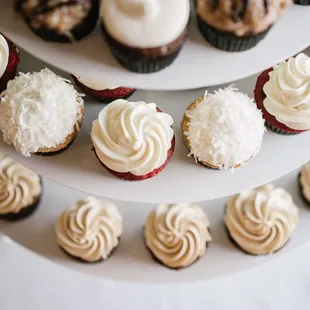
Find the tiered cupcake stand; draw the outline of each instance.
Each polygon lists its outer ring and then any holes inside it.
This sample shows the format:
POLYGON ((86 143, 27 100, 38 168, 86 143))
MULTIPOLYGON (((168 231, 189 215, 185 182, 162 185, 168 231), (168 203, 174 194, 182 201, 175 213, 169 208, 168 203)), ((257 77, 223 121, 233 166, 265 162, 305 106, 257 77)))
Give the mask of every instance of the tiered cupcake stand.
MULTIPOLYGON (((261 264, 281 255, 308 241, 310 234, 310 214, 298 196, 297 174, 294 170, 310 159, 310 132, 294 136, 283 136, 268 132, 265 136, 262 148, 258 155, 245 166, 234 171, 212 171, 199 166, 191 159, 181 137, 180 124, 183 112, 192 100, 202 95, 208 85, 210 90, 232 83, 252 97, 257 75, 251 76, 305 49, 310 43, 310 37, 297 30, 310 28, 310 8, 294 6, 278 23, 263 42, 252 50, 241 53, 225 53, 209 47, 202 39, 194 26, 189 40, 177 61, 170 67, 156 74, 140 75, 128 72, 117 65, 110 55, 100 34, 99 30, 81 42, 71 45, 47 44, 34 37, 19 19, 12 18, 11 2, 6 0, 7 4, 2 7, 0 13, 0 30, 22 48, 20 71, 26 72, 39 70, 50 64, 52 69, 64 77, 70 78, 69 74, 55 69, 56 68, 115 84, 150 90, 136 92, 130 99, 155 103, 175 119, 176 150, 167 168, 155 178, 140 182, 126 182, 113 177, 104 170, 96 159, 92 149, 90 134, 92 123, 104 105, 85 99, 85 120, 77 139, 69 149, 59 155, 50 157, 33 156, 29 158, 22 157, 11 147, 0 141, 0 150, 44 176, 44 191, 43 200, 37 212, 27 220, 15 223, 0 223, 0 230, 18 243, 42 256, 83 273, 119 281, 156 283, 185 282, 210 279, 261 264), (284 249, 271 257, 256 257, 244 254, 231 245, 226 235, 223 223, 223 215, 226 196, 275 180, 280 177, 275 183, 284 187, 291 192, 300 208, 300 224, 292 239, 284 249), (188 269, 173 271, 157 264, 152 260, 144 246, 142 230, 146 216, 157 203, 190 202, 199 202, 210 218, 213 241, 204 257, 188 269), (67 257, 57 246, 53 228, 58 216, 67 205, 86 195, 98 195, 113 200, 124 216, 124 232, 119 248, 107 262, 90 265, 82 264, 67 257)), ((304 52, 310 54, 309 49, 304 52)))

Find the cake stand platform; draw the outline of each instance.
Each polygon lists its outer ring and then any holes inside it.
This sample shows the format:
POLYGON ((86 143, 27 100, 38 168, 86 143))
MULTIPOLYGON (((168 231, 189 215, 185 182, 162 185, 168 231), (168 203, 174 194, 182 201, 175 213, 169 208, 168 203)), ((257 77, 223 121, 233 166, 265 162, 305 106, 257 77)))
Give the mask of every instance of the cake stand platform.
POLYGON ((43 42, 32 34, 20 17, 15 16, 13 9, 13 4, 11 0, 2 0, 0 14, 1 23, 0 30, 19 45, 32 54, 54 66, 76 74, 101 80, 110 84, 128 86, 141 89, 158 90, 173 90, 190 89, 231 82, 256 73, 273 65, 278 62, 287 58, 307 47, 310 43, 310 37, 304 33, 310 26, 310 7, 293 5, 272 29, 266 38, 254 49, 240 53, 229 53, 217 50, 205 42, 199 33, 194 22, 191 26, 189 39, 180 55, 172 66, 158 73, 144 75, 132 73, 120 67, 110 54, 109 50, 100 33, 99 28, 83 41, 70 45, 43 42))
MULTIPOLYGON (((154 102, 166 112, 172 115, 175 122, 174 127, 176 134, 176 149, 174 155, 166 168, 157 177, 141 182, 129 182, 118 179, 106 172, 93 153, 90 135, 93 122, 104 105, 85 97, 85 120, 76 140, 69 149, 58 155, 49 157, 35 156, 26 158, 17 153, 13 147, 7 145, 0 139, 0 152, 6 153, 35 171, 50 179, 77 190, 104 197, 136 202, 153 203, 163 202, 168 203, 209 200, 226 196, 269 182, 293 170, 310 159, 310 132, 290 137, 276 134, 269 132, 265 135, 262 148, 258 155, 242 168, 236 169, 234 173, 230 171, 213 171, 196 164, 192 158, 188 158, 188 151, 183 142, 180 130, 180 124, 184 110, 193 100, 204 93, 204 89, 188 91, 168 92, 138 91, 130 98, 134 100, 143 100, 147 102, 154 102)), ((26 53, 22 52, 20 70, 25 72, 39 70, 46 65, 26 53)), ((240 90, 252 96, 256 78, 253 76, 235 83, 240 90)), ((56 71, 63 76, 70 77, 60 71, 56 71)))
MULTIPOLYGON (((226 198, 199 204, 207 214, 211 223, 210 227, 213 239, 207 250, 207 254, 189 268, 177 271, 166 268, 153 261, 145 247, 142 232, 147 214, 157 205, 151 204, 132 203, 117 201, 112 201, 119 207, 124 219, 124 231, 119 246, 111 257, 107 261, 95 264, 81 263, 69 257, 61 251, 57 245, 54 230, 54 225, 57 218, 66 207, 81 198, 85 197, 84 193, 65 188, 53 182, 44 179, 43 199, 37 211, 28 219, 18 222, 10 223, 0 221, 0 231, 24 247, 51 261, 79 272, 85 275, 134 284, 188 284, 198 281, 212 280, 251 268, 281 257, 292 250, 309 241, 310 229, 310 213, 309 208, 305 207, 298 194, 297 170, 279 180, 275 184, 284 187, 292 194, 300 212, 300 222, 290 241, 282 250, 273 255, 259 257, 246 254, 236 248, 228 239, 223 222, 224 206, 227 200, 226 198)), ((17 259, 22 260, 23 256, 19 255, 17 259)), ((0 241, 0 263, 1 261, 1 245, 0 241)), ((27 250, 23 249, 25 256, 27 250)))

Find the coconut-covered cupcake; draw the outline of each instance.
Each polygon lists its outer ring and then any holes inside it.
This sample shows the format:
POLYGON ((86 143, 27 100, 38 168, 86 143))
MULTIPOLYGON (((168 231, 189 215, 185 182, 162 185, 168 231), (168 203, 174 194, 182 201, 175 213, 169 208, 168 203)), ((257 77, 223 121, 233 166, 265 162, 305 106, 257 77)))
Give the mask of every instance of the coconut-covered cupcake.
POLYGON ((98 101, 105 103, 109 103, 117 99, 125 99, 131 96, 135 91, 135 89, 124 87, 112 85, 105 83, 100 82, 95 80, 72 75, 76 85, 87 95, 98 101))
POLYGON ((23 0, 18 0, 17 2, 16 9, 21 15, 33 33, 42 39, 48 41, 69 43, 83 38, 89 34, 95 27, 97 23, 99 14, 99 0, 85 0, 81 1, 77 0, 47 0, 43 1, 23 0))
POLYGON ((19 53, 17 47, 9 40, 2 35, 0 33, 0 93, 6 89, 8 81, 14 78, 16 74, 17 68, 20 60, 19 59, 19 53))
POLYGON ((129 70, 140 73, 149 73, 159 71, 170 65, 177 57, 186 39, 188 30, 188 23, 190 15, 190 4, 188 0, 116 0, 104 0, 101 7, 102 27, 104 36, 109 44, 113 55, 120 64, 129 70))
POLYGON ((271 1, 261 0, 250 1, 246 0, 198 0, 197 15, 198 26, 205 39, 214 46, 222 50, 234 52, 243 51, 254 47, 266 36, 270 29, 277 20, 287 9, 292 4, 292 0, 275 0, 271 1))
POLYGON ((96 155, 103 166, 112 174, 121 179, 133 181, 144 180, 155 176, 164 169, 173 154, 175 143, 174 132, 172 128, 173 120, 171 116, 158 110, 155 103, 135 102, 130 102, 120 99, 111 103, 100 111, 98 119, 93 122, 91 137, 96 155))
POLYGON ((238 89, 228 87, 223 90, 221 89, 212 94, 208 94, 194 101, 185 111, 182 123, 182 132, 187 146, 190 151, 190 155, 193 156, 196 161, 209 168, 216 169, 226 169, 235 168, 244 165, 253 157, 257 154, 261 147, 263 136, 265 132, 264 121, 261 113, 257 108, 253 100, 245 94, 238 92, 238 89))
POLYGON ((297 134, 310 129, 310 60, 308 56, 302 53, 285 61, 284 61, 272 68, 264 71, 258 78, 255 89, 255 98, 257 105, 262 111, 268 127, 274 132, 287 135, 297 134))
POLYGON ((205 254, 208 243, 212 240, 209 229, 209 221, 203 210, 197 205, 190 203, 182 203, 173 205, 163 204, 159 205, 156 209, 149 214, 146 221, 144 231, 145 242, 147 247, 155 259, 165 266, 171 268, 176 269, 185 268, 192 264, 205 254))
POLYGON ((12 159, 4 155, 0 155, 0 219, 13 221, 22 219, 32 214, 38 206, 40 200, 42 189, 40 178, 37 174, 16 162, 12 159))
POLYGON ((304 201, 310 206, 310 162, 308 162, 302 166, 300 170, 299 178, 298 178, 300 190, 301 195, 304 201))
POLYGON ((61 151, 67 148, 75 138, 82 124, 84 108, 83 107, 83 100, 68 80, 61 78, 48 69, 44 69, 39 72, 29 73, 26 74, 22 73, 13 80, 8 83, 8 87, 2 94, 0 109, 0 128, 3 133, 3 137, 5 142, 13 145, 18 152, 25 156, 29 157, 34 153, 40 153, 44 155, 56 154, 61 151))
POLYGON ((62 213, 58 219, 55 228, 58 244, 66 253, 73 257, 86 262, 93 263, 105 260, 111 255, 113 250, 118 246, 120 237, 123 230, 122 218, 116 206, 109 202, 92 197, 88 197, 78 201, 62 213))
POLYGON ((295 204, 290 194, 282 188, 277 188, 269 184, 249 191, 245 191, 237 195, 231 197, 227 203, 225 218, 225 224, 232 241, 245 252, 254 255, 260 255, 271 254, 281 249, 287 242, 296 228, 298 223, 298 208, 295 204))

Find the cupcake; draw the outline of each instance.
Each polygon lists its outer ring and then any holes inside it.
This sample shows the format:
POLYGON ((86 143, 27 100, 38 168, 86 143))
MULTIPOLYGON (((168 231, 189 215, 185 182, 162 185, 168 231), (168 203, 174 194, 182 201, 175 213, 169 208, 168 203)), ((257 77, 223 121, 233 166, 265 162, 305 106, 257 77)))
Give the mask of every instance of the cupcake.
POLYGON ((225 218, 225 224, 231 239, 240 249, 249 254, 256 255, 262 255, 271 254, 281 249, 287 242, 296 228, 298 223, 298 208, 295 204, 290 194, 282 188, 275 188, 271 183, 252 190, 246 191, 231 197, 227 203, 225 218))
POLYGON ((1 58, 0 63, 0 93, 6 89, 8 81, 14 78, 16 74, 17 68, 20 60, 19 59, 19 53, 17 47, 9 40, 2 35, 0 33, 0 54, 1 58))
POLYGON ((131 181, 144 180, 155 176, 164 169, 173 154, 175 143, 174 132, 172 128, 173 120, 170 115, 162 112, 157 108, 155 103, 135 102, 129 102, 122 99, 118 99, 102 109, 97 120, 93 122, 91 137, 93 143, 95 154, 105 169, 118 178, 131 181))
POLYGON ((254 1, 238 0, 215 0, 198 0, 197 7, 197 17, 198 27, 201 33, 208 42, 217 48, 225 51, 236 52, 247 50, 255 46, 266 36, 270 29, 277 20, 287 9, 291 4, 293 0, 280 0, 274 1, 258 0, 254 1))
POLYGON ((76 85, 87 95, 98 101, 105 103, 109 103, 117 99, 125 99, 131 96, 135 91, 135 89, 124 87, 117 86, 101 83, 101 82, 86 78, 84 78, 72 75, 73 78, 76 85))
POLYGON ((55 154, 67 148, 75 138, 81 126, 83 118, 83 101, 69 81, 58 76, 48 69, 44 69, 39 72, 29 73, 26 74, 22 73, 13 80, 8 83, 8 87, 2 94, 0 105, 0 128, 3 133, 3 137, 5 142, 13 145, 18 152, 27 157, 34 153, 39 153, 45 155, 55 154))
POLYGON ((37 174, 21 165, 10 158, 0 154, 0 219, 13 221, 25 218, 31 215, 37 208, 40 200, 42 189, 40 178, 37 174))
POLYGON ((111 49, 112 53, 118 62, 127 69, 134 72, 143 73, 149 73, 159 71, 170 65, 177 57, 186 39, 188 31, 188 25, 190 14, 190 4, 188 0, 142 0, 138 1, 134 0, 104 0, 101 7, 102 27, 103 33, 111 49))
POLYGON ((48 41, 68 43, 80 40, 92 32, 97 23, 99 14, 99 0, 87 0, 79 1, 63 0, 45 1, 19 0, 16 9, 21 15, 33 33, 42 39, 48 41))
POLYGON ((144 232, 145 243, 148 249, 156 261, 169 268, 175 269, 179 269, 187 267, 191 265, 206 253, 207 246, 212 239, 209 230, 209 221, 203 210, 197 205, 190 203, 183 203, 174 205, 164 204, 160 205, 148 215, 145 225, 144 232))
POLYGON ((113 250, 119 245, 119 239, 123 230, 122 218, 116 206, 109 202, 92 197, 88 197, 78 201, 62 213, 58 219, 55 228, 58 245, 70 256, 84 262, 93 263, 105 260, 111 255, 113 250))
POLYGON ((294 3, 300 5, 310 5, 310 0, 294 0, 294 3))
POLYGON ((258 77, 254 93, 258 108, 262 110, 266 122, 266 126, 270 128, 274 132, 286 135, 298 134, 310 129, 310 61, 307 55, 302 53, 294 57, 292 57, 286 61, 284 61, 272 68, 265 71, 258 77))
POLYGON ((306 203, 306 204, 310 206, 310 162, 308 162, 301 167, 300 172, 298 179, 301 196, 306 203))
POLYGON ((261 147, 263 136, 265 132, 264 121, 261 113, 256 107, 254 101, 245 94, 239 92, 236 88, 229 87, 224 90, 220 89, 212 94, 206 92, 205 96, 196 100, 189 106, 185 112, 181 126, 184 139, 187 146, 190 151, 189 155, 194 157, 197 162, 208 168, 215 169, 227 169, 240 167, 245 164, 258 153, 261 147))

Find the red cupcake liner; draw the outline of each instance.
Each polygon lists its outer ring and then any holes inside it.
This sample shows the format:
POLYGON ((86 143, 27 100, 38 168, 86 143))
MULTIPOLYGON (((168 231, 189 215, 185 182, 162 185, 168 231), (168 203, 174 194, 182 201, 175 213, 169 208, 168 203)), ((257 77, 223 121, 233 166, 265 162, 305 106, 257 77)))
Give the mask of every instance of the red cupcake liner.
POLYGON ((98 101, 102 102, 103 103, 109 103, 115 100, 120 99, 126 99, 134 93, 136 89, 124 87, 119 87, 115 89, 99 90, 94 90, 81 83, 73 74, 72 77, 73 78, 76 85, 87 95, 98 101))
POLYGON ((167 158, 163 165, 147 174, 140 176, 133 175, 133 174, 129 172, 123 173, 117 172, 109 168, 104 164, 101 162, 94 148, 94 151, 99 161, 104 168, 111 174, 123 180, 132 181, 140 181, 148 179, 154 177, 158 174, 165 168, 172 156, 174 152, 175 146, 175 136, 174 136, 171 142, 171 146, 167 153, 167 158))
POLYGON ((301 133, 306 131, 308 130, 296 130, 292 129, 285 125, 281 123, 272 115, 265 109, 263 102, 266 97, 266 96, 263 90, 263 86, 269 81, 269 74, 273 69, 274 68, 269 68, 261 73, 258 78, 256 84, 254 92, 254 97, 258 108, 262 111, 264 119, 265 119, 266 126, 272 130, 273 131, 280 134, 287 135, 292 135, 301 133))
POLYGON ((0 79, 0 93, 6 89, 9 81, 15 78, 17 70, 18 65, 20 61, 19 56, 19 52, 15 44, 4 36, 8 44, 9 48, 9 57, 8 64, 6 70, 0 79))

